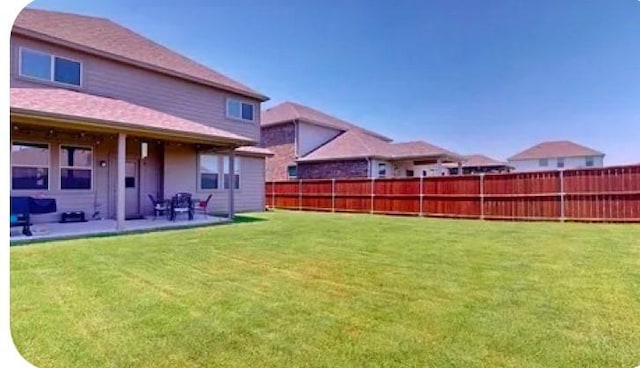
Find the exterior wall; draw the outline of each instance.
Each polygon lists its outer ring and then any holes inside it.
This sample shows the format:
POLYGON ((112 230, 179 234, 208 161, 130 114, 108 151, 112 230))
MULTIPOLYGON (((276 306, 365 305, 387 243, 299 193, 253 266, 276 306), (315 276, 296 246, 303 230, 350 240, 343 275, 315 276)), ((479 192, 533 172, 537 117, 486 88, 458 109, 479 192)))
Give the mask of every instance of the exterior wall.
MULTIPOLYGON (((223 189, 207 190, 198 190, 198 173, 197 152, 192 146, 172 144, 165 146, 164 171, 172 174, 164 176, 164 198, 169 198, 176 193, 181 192, 192 193, 195 198, 204 200, 209 194, 213 195, 209 203, 208 210, 212 213, 226 213, 228 208, 228 190, 223 189)), ((264 176, 265 170, 264 157, 238 156, 240 163, 240 189, 235 190, 235 209, 240 212, 264 210, 264 176)))
MULTIPOLYGON (((509 161, 509 164, 514 167, 513 172, 522 172, 541 171, 554 170, 558 169, 557 164, 557 158, 548 158, 548 166, 539 166, 539 159, 531 160, 517 160, 509 161)), ((584 156, 580 157, 568 157, 564 159, 564 169, 571 169, 586 168, 586 160, 588 156, 584 156)), ((594 165, 591 167, 603 167, 604 163, 604 156, 594 156, 594 165)))
POLYGON ((262 129, 260 146, 267 148, 273 152, 274 156, 266 158, 266 181, 274 181, 289 180, 287 167, 295 164, 296 157, 295 152, 295 138, 296 132, 294 122, 280 124, 268 127, 262 129))
POLYGON ((385 178, 393 178, 394 176, 394 168, 393 164, 387 161, 383 160, 371 159, 370 162, 370 169, 368 175, 370 177, 377 178, 381 177, 379 174, 379 164, 383 163, 386 164, 386 173, 385 178))
POLYGON ((103 142, 99 145, 94 141, 65 138, 47 138, 43 135, 12 133, 11 139, 19 141, 49 144, 49 190, 10 190, 10 196, 17 196, 52 197, 56 199, 57 213, 33 215, 31 219, 34 223, 60 221, 60 213, 68 211, 84 211, 87 218, 91 218, 94 211, 100 211, 101 216, 105 217, 109 216, 109 166, 103 168, 96 164, 102 160, 107 161, 111 152, 116 149, 116 142, 112 140, 103 142), (92 190, 60 190, 60 144, 69 144, 93 147, 93 169, 92 190))
POLYGON ((77 91, 120 99, 231 132, 259 141, 260 135, 260 102, 210 87, 99 57, 76 51, 48 43, 11 34, 10 57, 11 87, 55 88, 61 86, 56 84, 36 81, 19 76, 19 47, 25 47, 58 55, 82 62, 82 87, 77 91), (226 118, 226 101, 229 96, 255 103, 255 122, 246 122, 226 118))
POLYGON ((313 124, 303 123, 305 122, 298 122, 298 147, 297 151, 298 157, 303 157, 312 151, 321 146, 341 133, 341 131, 339 130, 323 127, 313 124))
POLYGON ((368 161, 365 159, 361 159, 357 160, 348 160, 321 162, 298 163, 298 179, 315 179, 348 178, 364 178, 368 177, 368 161))

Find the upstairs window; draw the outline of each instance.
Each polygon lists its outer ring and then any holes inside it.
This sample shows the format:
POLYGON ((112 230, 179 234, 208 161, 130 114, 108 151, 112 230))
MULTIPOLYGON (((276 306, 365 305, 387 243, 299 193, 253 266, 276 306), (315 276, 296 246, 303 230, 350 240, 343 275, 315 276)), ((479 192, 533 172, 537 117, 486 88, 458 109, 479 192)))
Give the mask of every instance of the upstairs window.
POLYGON ((76 86, 81 86, 81 64, 80 62, 50 54, 23 48, 20 48, 20 75, 36 79, 76 86))
POLYGON ((93 153, 91 147, 82 147, 66 145, 62 145, 60 148, 60 181, 61 189, 75 189, 90 190, 92 186, 93 153))
POLYGON ((296 179, 297 177, 297 165, 292 165, 287 167, 288 176, 290 180, 292 179, 296 179))
POLYGON ((593 167, 594 165, 594 158, 592 157, 587 157, 585 160, 585 165, 588 167, 593 167))
POLYGON ((557 168, 564 168, 565 164, 565 162, 564 158, 558 158, 557 161, 557 168))
POLYGON ((231 118, 250 122, 254 121, 255 116, 255 108, 254 104, 250 103, 243 102, 239 100, 233 99, 227 99, 227 107, 226 111, 227 117, 231 118))
POLYGON ((379 163, 378 166, 378 177, 382 177, 382 178, 386 177, 386 172, 387 168, 386 167, 386 163, 379 163))
POLYGON ((42 143, 35 143, 13 142, 11 149, 11 177, 13 190, 49 190, 49 145, 42 143))
POLYGON ((539 166, 542 167, 547 167, 548 165, 548 159, 544 158, 545 159, 539 159, 539 166))

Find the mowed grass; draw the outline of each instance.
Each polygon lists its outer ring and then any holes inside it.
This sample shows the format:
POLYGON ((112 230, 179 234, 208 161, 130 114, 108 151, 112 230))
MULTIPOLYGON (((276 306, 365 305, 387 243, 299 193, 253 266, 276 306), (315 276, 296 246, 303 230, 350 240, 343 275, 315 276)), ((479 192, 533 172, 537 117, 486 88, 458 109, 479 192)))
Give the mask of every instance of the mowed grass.
POLYGON ((415 366, 454 367, 634 367, 640 364, 640 225, 619 225, 491 222, 316 213, 278 212, 253 215, 234 225, 125 236, 54 242, 11 248, 11 328, 16 347, 27 360, 40 367, 185 367, 208 366, 267 367, 415 366))

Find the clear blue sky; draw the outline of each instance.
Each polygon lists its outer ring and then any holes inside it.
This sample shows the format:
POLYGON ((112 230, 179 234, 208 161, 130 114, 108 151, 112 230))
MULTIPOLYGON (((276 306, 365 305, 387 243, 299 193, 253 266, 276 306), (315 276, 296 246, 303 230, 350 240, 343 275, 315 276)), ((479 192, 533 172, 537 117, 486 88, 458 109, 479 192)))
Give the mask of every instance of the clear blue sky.
POLYGON ((71 0, 35 0, 33 7, 67 11, 107 17, 250 86, 271 97, 267 107, 287 99, 311 106, 385 134, 398 141, 422 139, 462 153, 483 153, 502 159, 542 140, 568 139, 605 151, 607 164, 640 162, 640 0, 417 0, 413 1, 285 0, 170 1, 130 0, 89 1, 71 0))

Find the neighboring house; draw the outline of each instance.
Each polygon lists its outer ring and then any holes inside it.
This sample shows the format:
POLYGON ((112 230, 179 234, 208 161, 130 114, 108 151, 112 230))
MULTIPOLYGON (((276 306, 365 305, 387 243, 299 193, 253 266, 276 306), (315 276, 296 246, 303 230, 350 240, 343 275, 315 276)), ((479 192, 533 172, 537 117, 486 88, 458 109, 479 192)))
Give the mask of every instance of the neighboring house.
POLYGON ((447 170, 441 165, 446 162, 458 162, 462 157, 450 151, 424 142, 392 143, 391 139, 306 106, 290 102, 285 102, 263 111, 261 121, 262 127, 261 146, 267 148, 275 154, 266 160, 267 181, 295 179, 391 177, 402 177, 421 176, 425 168, 435 164, 438 171, 429 172, 430 175, 443 175, 447 170))
MULTIPOLYGON (((462 171, 464 175, 486 173, 509 173, 513 168, 506 162, 502 162, 481 154, 464 155, 464 161, 462 164, 462 171)), ((458 165, 445 164, 449 171, 449 175, 457 175, 459 171, 458 165)))
POLYGON ((227 77, 191 60, 107 19, 26 8, 17 18, 11 33, 10 54, 11 196, 42 196, 56 199, 58 213, 44 216, 43 221, 57 221, 62 211, 84 211, 89 217, 98 210, 102 217, 116 218, 120 229, 126 218, 152 214, 152 204, 147 195, 168 198, 178 192, 188 192, 200 198, 213 194, 209 210, 233 215, 234 211, 260 210, 264 208, 264 158, 270 152, 253 146, 260 140, 260 105, 267 97, 227 77))
POLYGON ((561 169, 572 169, 594 167, 602 167, 604 164, 604 153, 598 151, 567 140, 561 141, 553 141, 543 142, 529 148, 509 158, 508 159, 508 164, 514 167, 514 171, 518 172, 539 171, 561 169))

